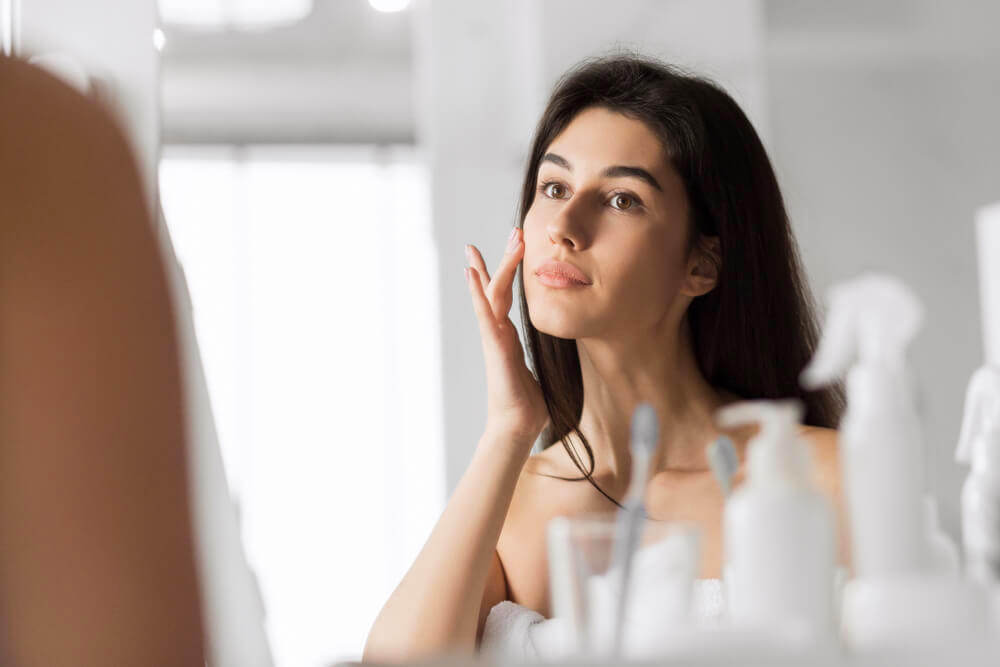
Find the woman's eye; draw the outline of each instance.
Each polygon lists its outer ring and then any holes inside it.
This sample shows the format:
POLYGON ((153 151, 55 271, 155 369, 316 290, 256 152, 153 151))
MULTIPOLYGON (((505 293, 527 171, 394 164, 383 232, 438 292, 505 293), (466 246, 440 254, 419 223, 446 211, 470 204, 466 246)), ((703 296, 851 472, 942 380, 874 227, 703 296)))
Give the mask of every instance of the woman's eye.
POLYGON ((633 207, 635 203, 634 199, 628 195, 619 193, 612 197, 611 202, 613 207, 619 210, 627 210, 633 207))
POLYGON ((565 195, 565 188, 562 184, 552 182, 543 185, 543 191, 546 196, 551 198, 560 199, 565 195))

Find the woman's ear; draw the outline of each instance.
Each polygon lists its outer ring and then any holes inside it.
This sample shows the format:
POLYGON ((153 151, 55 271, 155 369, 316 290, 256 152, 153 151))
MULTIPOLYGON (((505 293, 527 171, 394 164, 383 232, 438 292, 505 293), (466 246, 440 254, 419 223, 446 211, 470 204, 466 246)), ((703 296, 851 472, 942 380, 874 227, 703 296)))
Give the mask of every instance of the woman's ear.
POLYGON ((687 271, 682 292, 688 296, 695 297, 703 295, 711 291, 716 286, 721 268, 720 238, 716 236, 701 236, 689 257, 687 271))

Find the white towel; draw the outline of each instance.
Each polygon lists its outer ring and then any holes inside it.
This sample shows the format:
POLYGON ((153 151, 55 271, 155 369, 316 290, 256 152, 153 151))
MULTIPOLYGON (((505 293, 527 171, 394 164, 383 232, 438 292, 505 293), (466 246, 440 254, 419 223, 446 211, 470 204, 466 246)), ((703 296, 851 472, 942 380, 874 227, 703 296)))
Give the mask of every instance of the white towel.
POLYGON ((700 625, 720 625, 723 621, 726 608, 723 581, 719 579, 698 579, 693 582, 691 617, 694 623, 700 625))
MULTIPOLYGON (((510 601, 503 601, 491 609, 485 624, 480 650, 484 655, 500 662, 545 662, 563 659, 571 656, 575 648, 573 641, 573 630, 567 619, 560 618, 546 619, 536 611, 510 601)), ((718 579, 700 579, 695 581, 692 593, 691 621, 696 625, 717 625, 723 617, 725 607, 722 582, 718 579)))
POLYGON ((480 649, 483 655, 505 662, 534 662, 558 660, 569 656, 573 649, 572 630, 565 618, 546 619, 536 611, 510 601, 502 601, 491 609, 485 624, 480 649))

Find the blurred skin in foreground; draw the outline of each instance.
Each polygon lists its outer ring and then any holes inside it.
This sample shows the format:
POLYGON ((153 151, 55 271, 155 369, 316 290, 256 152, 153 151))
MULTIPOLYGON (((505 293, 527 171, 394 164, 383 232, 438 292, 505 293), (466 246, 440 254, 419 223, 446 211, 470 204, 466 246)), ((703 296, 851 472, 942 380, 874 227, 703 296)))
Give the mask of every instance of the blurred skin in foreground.
POLYGON ((24 61, 0 57, 0 468, 0 662, 5 665, 204 665, 204 641, 187 490, 186 450, 175 323, 163 264, 134 161, 119 128, 98 105, 24 61))

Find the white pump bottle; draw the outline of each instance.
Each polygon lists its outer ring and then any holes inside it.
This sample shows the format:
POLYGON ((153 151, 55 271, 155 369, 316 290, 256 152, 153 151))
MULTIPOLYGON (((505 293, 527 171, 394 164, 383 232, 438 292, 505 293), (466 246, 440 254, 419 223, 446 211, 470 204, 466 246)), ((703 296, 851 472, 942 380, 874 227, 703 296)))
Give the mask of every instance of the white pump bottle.
POLYGON ((960 462, 971 465, 971 470, 962 488, 961 503, 963 542, 967 577, 981 583, 995 585, 1000 583, 1000 369, 990 365, 981 366, 973 375, 967 390, 964 416, 955 458, 960 462))
POLYGON ((906 358, 906 349, 924 322, 924 309, 912 291, 895 277, 871 273, 829 289, 826 325, 816 355, 801 375, 802 386, 813 390, 830 382, 850 367, 847 377, 848 406, 839 426, 854 575, 864 577, 922 571, 931 567, 926 530, 922 459, 923 453, 922 433, 913 395, 914 388, 906 358))
POLYGON ((762 424, 759 433, 749 444, 746 482, 732 493, 725 507, 724 525, 727 566, 726 582, 730 619, 736 625, 758 627, 769 632, 781 631, 786 639, 798 643, 830 642, 835 636, 834 574, 836 545, 833 511, 829 501, 813 484, 810 451, 797 435, 797 427, 804 413, 804 406, 799 400, 769 401, 740 402, 724 407, 717 414, 718 423, 725 428, 756 422, 762 424))

